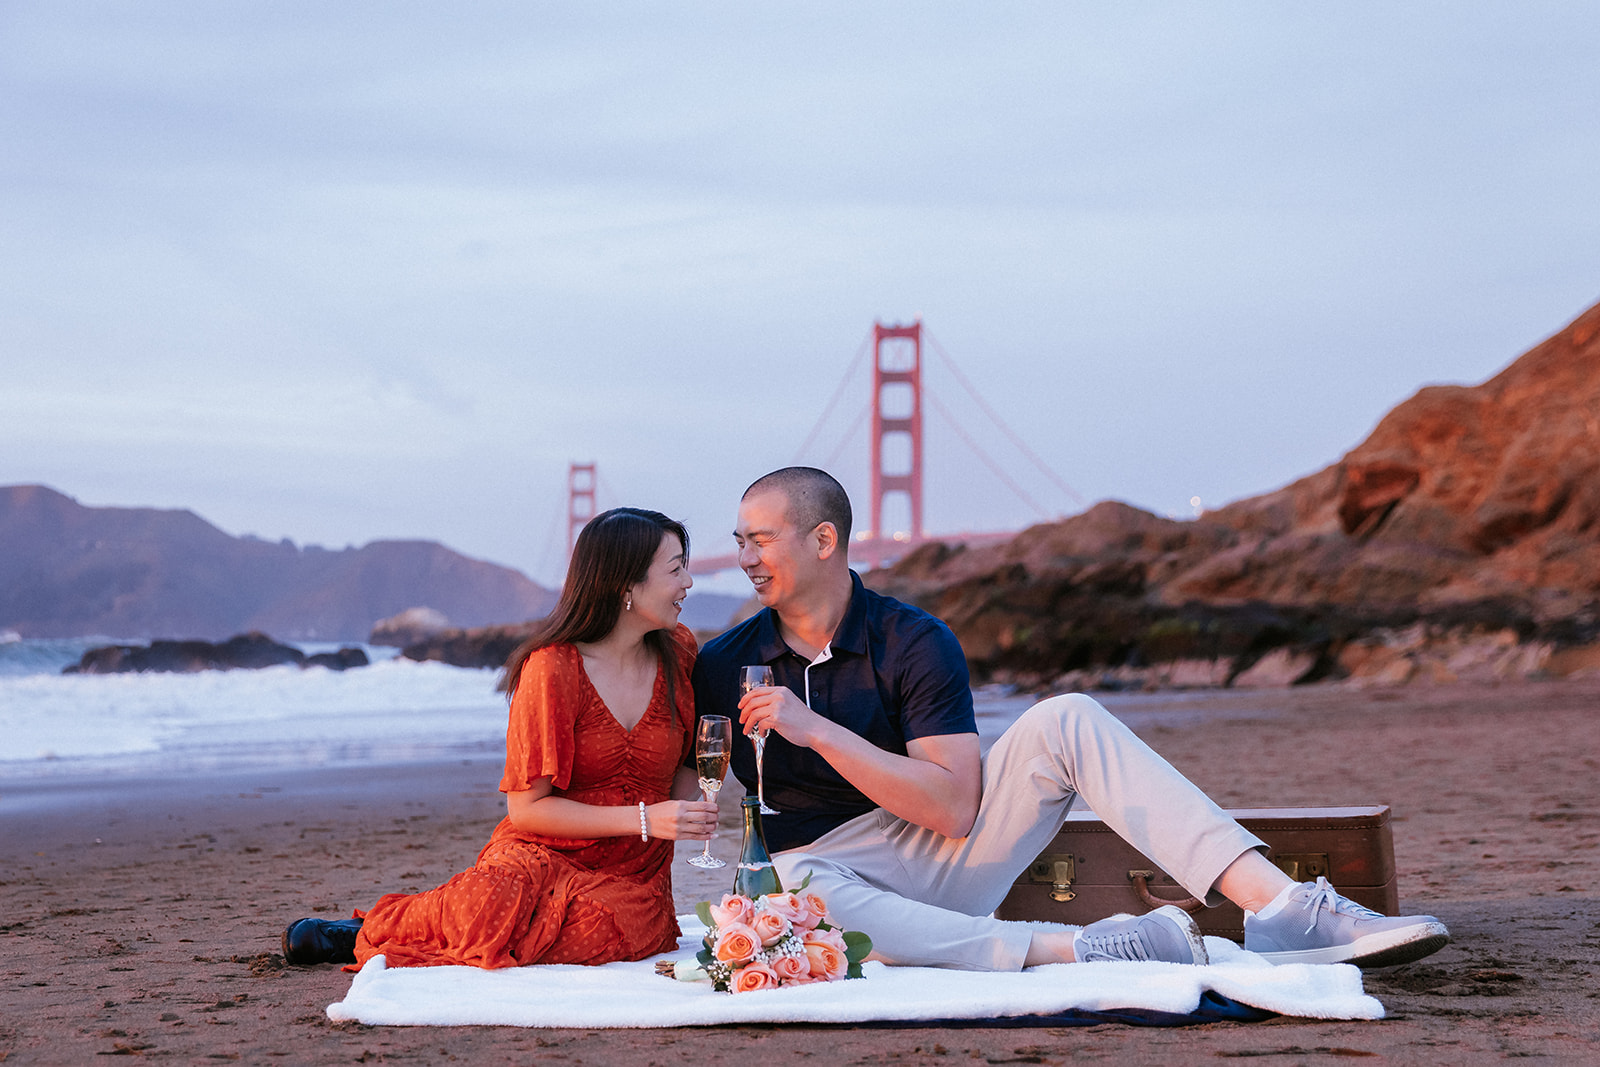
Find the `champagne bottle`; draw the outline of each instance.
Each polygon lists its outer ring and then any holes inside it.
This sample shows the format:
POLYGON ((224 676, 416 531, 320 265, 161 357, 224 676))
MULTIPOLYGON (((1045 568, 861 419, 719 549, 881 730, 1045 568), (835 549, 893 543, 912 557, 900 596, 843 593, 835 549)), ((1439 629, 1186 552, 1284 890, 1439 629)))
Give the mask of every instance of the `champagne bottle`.
POLYGON ((757 797, 745 796, 741 801, 743 820, 743 843, 736 871, 733 892, 752 899, 768 894, 782 892, 782 885, 767 848, 762 830, 759 801, 757 797))

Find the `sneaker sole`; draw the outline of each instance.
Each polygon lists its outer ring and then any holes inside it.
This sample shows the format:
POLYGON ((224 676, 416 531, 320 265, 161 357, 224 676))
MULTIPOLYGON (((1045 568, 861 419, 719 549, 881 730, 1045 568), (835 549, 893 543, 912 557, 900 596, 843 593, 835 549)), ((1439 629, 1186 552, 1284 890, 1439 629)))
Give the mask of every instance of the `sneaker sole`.
POLYGON ((1183 930, 1191 949, 1193 965, 1204 966, 1209 964, 1209 955, 1204 943, 1203 936, 1191 915, 1182 909, 1172 905, 1165 905, 1153 912, 1164 914, 1173 919, 1183 930))
POLYGON ((1276 965, 1299 963, 1312 964, 1347 963, 1364 968, 1388 967, 1415 961, 1436 952, 1451 940, 1446 927, 1440 923, 1423 923, 1412 927, 1381 933, 1370 934, 1351 943, 1310 950, 1267 952, 1257 953, 1263 958, 1276 965))

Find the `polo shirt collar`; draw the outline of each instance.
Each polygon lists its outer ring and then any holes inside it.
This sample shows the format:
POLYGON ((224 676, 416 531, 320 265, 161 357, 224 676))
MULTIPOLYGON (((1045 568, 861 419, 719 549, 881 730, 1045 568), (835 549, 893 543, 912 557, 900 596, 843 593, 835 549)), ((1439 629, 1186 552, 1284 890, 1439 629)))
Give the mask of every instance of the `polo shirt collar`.
POLYGON ((836 652, 844 651, 864 655, 867 651, 867 598, 863 583, 858 573, 851 569, 852 593, 850 603, 845 616, 836 630, 831 642, 832 649, 836 652))
MULTIPOLYGON (((867 652, 867 633, 866 618, 868 610, 863 582, 855 571, 851 569, 852 594, 847 611, 828 646, 834 653, 847 652, 863 655, 867 652)), ((783 640, 777 629, 777 614, 768 607, 757 616, 756 649, 759 662, 772 663, 792 651, 783 640)))
POLYGON ((756 652, 759 662, 769 664, 774 663, 790 651, 777 630, 777 615, 771 608, 762 610, 757 617, 757 626, 755 634, 756 652))

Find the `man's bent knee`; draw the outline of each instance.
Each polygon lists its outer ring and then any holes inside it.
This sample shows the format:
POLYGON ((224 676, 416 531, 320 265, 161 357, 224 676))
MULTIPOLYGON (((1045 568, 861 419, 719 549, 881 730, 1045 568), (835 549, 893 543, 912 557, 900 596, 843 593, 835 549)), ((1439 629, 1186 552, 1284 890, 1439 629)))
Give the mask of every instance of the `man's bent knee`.
POLYGON ((1091 697, 1081 693, 1070 693, 1050 697, 1031 706, 1008 728, 1007 733, 1020 729, 1025 732, 1059 735, 1073 733, 1086 722, 1113 718, 1103 705, 1091 697))

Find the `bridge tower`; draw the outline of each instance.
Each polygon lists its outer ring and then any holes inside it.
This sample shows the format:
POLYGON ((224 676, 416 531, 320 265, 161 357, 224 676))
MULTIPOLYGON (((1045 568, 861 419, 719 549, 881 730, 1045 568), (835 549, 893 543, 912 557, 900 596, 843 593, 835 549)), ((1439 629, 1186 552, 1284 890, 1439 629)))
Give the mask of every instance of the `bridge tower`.
POLYGON ((595 514, 596 464, 571 462, 569 466, 568 488, 569 492, 569 506, 567 540, 567 557, 570 561, 576 538, 581 529, 595 514))
POLYGON ((873 397, 871 443, 871 535, 882 543, 894 535, 883 527, 883 503, 888 496, 903 495, 909 504, 911 542, 919 542, 923 535, 923 432, 921 391, 922 326, 919 318, 909 325, 873 324, 873 397))

